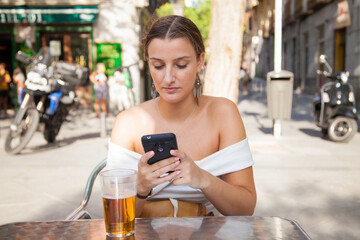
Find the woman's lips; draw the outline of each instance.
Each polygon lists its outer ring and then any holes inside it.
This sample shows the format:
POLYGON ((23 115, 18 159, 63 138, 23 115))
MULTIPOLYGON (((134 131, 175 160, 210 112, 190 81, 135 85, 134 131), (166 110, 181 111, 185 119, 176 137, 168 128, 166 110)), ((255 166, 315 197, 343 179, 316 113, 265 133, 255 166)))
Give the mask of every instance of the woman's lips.
POLYGON ((177 91, 178 89, 179 88, 172 87, 170 88, 164 88, 167 93, 173 93, 177 91))

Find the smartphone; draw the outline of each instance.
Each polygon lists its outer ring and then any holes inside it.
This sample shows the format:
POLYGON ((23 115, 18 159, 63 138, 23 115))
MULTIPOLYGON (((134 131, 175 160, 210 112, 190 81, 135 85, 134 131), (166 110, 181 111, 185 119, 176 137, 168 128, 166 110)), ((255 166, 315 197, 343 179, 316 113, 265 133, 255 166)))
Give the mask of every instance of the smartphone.
POLYGON ((161 160, 171 157, 170 150, 173 149, 178 149, 177 145, 176 136, 174 133, 164 133, 162 134, 157 134, 141 136, 143 137, 141 139, 144 150, 145 153, 152 150, 155 154, 153 157, 148 160, 148 164, 153 164, 161 160))

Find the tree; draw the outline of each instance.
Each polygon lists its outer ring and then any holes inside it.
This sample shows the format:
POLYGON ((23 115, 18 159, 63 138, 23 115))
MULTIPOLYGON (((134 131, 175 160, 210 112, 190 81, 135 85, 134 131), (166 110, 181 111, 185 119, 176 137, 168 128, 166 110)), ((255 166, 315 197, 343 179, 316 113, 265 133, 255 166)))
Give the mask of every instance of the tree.
MULTIPOLYGON (((203 0, 199 2, 197 6, 193 8, 191 7, 186 7, 183 2, 182 4, 184 9, 183 15, 191 20, 196 24, 199 29, 206 44, 208 37, 210 22, 210 21, 211 0, 203 0)), ((157 15, 160 17, 169 15, 173 14, 173 10, 174 4, 172 3, 165 3, 167 4, 163 4, 160 8, 156 10, 157 15)))
POLYGON ((208 39, 209 28, 210 24, 211 12, 211 0, 201 0, 203 1, 199 1, 198 5, 196 8, 186 7, 184 9, 184 16, 185 16, 194 22, 199 29, 201 33, 204 40, 206 46, 208 39))
POLYGON ((204 93, 208 95, 225 97, 237 103, 238 97, 238 79, 240 67, 242 43, 243 28, 245 8, 245 0, 212 0, 211 13, 209 40, 209 57, 206 68, 204 88, 204 93))

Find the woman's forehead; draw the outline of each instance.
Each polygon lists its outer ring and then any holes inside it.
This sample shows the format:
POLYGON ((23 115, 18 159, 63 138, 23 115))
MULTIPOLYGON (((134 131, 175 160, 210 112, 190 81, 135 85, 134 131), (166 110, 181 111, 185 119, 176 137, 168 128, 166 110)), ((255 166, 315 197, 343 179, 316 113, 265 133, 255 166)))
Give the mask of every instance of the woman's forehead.
POLYGON ((189 40, 185 38, 165 39, 156 38, 151 41, 149 45, 148 50, 149 59, 176 59, 186 57, 196 57, 196 54, 194 49, 189 40))

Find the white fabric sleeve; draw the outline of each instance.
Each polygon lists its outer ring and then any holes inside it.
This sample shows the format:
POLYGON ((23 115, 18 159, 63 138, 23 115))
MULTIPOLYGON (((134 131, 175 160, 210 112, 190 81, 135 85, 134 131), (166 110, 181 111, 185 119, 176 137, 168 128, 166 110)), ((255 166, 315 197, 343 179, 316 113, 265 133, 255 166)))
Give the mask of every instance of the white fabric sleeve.
POLYGON ((106 170, 110 169, 119 168, 125 168, 137 170, 138 168, 138 161, 140 160, 141 156, 140 154, 131 151, 118 145, 113 143, 109 140, 108 143, 109 148, 108 152, 107 163, 105 168, 106 170))
MULTIPOLYGON (((250 150, 247 138, 241 141, 223 149, 201 160, 195 162, 198 166, 214 175, 214 176, 218 176, 229 173, 245 169, 255 164, 254 163, 250 150)), ((108 157, 107 162, 106 169, 121 168, 127 168, 137 170, 138 162, 141 158, 141 154, 131 151, 118 145, 113 143, 109 139, 109 144, 108 157)))
POLYGON ((254 165, 254 163, 248 142, 248 138, 234 144, 219 151, 199 161, 195 162, 198 166, 216 176, 220 176, 229 173, 242 170, 254 165))

